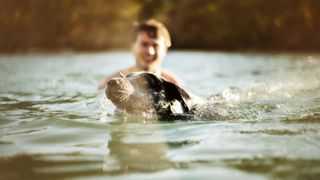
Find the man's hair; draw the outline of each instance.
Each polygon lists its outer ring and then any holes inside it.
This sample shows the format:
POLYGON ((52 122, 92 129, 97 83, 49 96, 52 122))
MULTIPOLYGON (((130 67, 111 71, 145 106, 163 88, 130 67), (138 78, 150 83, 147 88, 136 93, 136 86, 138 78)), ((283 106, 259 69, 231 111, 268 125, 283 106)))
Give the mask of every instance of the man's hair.
POLYGON ((140 32, 146 32, 149 37, 154 38, 158 38, 161 36, 164 38, 166 47, 170 47, 171 45, 171 40, 170 35, 166 27, 160 22, 153 19, 150 19, 145 21, 139 22, 134 24, 133 33, 133 41, 135 41, 137 37, 140 32))

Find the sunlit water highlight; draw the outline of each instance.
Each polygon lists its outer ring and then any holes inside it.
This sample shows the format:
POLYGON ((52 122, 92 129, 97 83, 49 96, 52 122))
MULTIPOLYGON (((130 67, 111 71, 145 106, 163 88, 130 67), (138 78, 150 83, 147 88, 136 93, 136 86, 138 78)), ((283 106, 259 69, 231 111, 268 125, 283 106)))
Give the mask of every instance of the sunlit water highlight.
POLYGON ((320 56, 315 54, 229 53, 205 52, 170 52, 163 66, 179 75, 185 82, 185 88, 204 98, 220 93, 219 97, 212 100, 197 113, 196 117, 189 120, 159 121, 138 116, 114 114, 115 108, 102 94, 96 90, 98 83, 104 76, 133 63, 130 52, 112 52, 91 54, 0 55, 0 153, 0 179, 129 179, 315 179, 320 175, 320 56))

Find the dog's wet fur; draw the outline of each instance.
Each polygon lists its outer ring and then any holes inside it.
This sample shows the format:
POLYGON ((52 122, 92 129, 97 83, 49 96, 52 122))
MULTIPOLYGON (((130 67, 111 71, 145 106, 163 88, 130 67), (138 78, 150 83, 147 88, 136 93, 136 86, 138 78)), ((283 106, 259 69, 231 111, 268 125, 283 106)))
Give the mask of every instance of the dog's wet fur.
POLYGON ((187 116, 193 113, 194 107, 204 102, 198 97, 188 92, 182 88, 152 73, 144 72, 136 72, 130 74, 125 77, 113 78, 108 82, 108 86, 105 93, 108 99, 121 111, 128 113, 137 114, 141 114, 145 113, 157 115, 162 118, 172 118, 182 116, 187 116))

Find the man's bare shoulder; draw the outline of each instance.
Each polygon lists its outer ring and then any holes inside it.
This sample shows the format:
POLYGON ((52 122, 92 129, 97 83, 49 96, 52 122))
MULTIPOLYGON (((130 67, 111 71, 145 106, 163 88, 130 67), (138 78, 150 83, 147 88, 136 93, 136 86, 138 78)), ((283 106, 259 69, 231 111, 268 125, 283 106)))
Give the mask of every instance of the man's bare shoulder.
POLYGON ((171 72, 165 69, 162 69, 161 74, 162 77, 167 80, 176 84, 180 86, 183 86, 184 83, 183 80, 178 77, 178 76, 171 72))

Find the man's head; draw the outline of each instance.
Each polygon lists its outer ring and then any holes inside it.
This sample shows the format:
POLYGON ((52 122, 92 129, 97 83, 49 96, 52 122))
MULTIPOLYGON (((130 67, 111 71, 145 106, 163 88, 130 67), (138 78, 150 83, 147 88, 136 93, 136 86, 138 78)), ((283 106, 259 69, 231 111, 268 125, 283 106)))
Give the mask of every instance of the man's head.
POLYGON ((155 72, 159 69, 168 49, 171 45, 170 35, 168 31, 163 24, 157 21, 153 20, 148 20, 140 23, 135 26, 134 31, 134 40, 132 48, 135 56, 136 61, 136 65, 140 70, 155 72))

